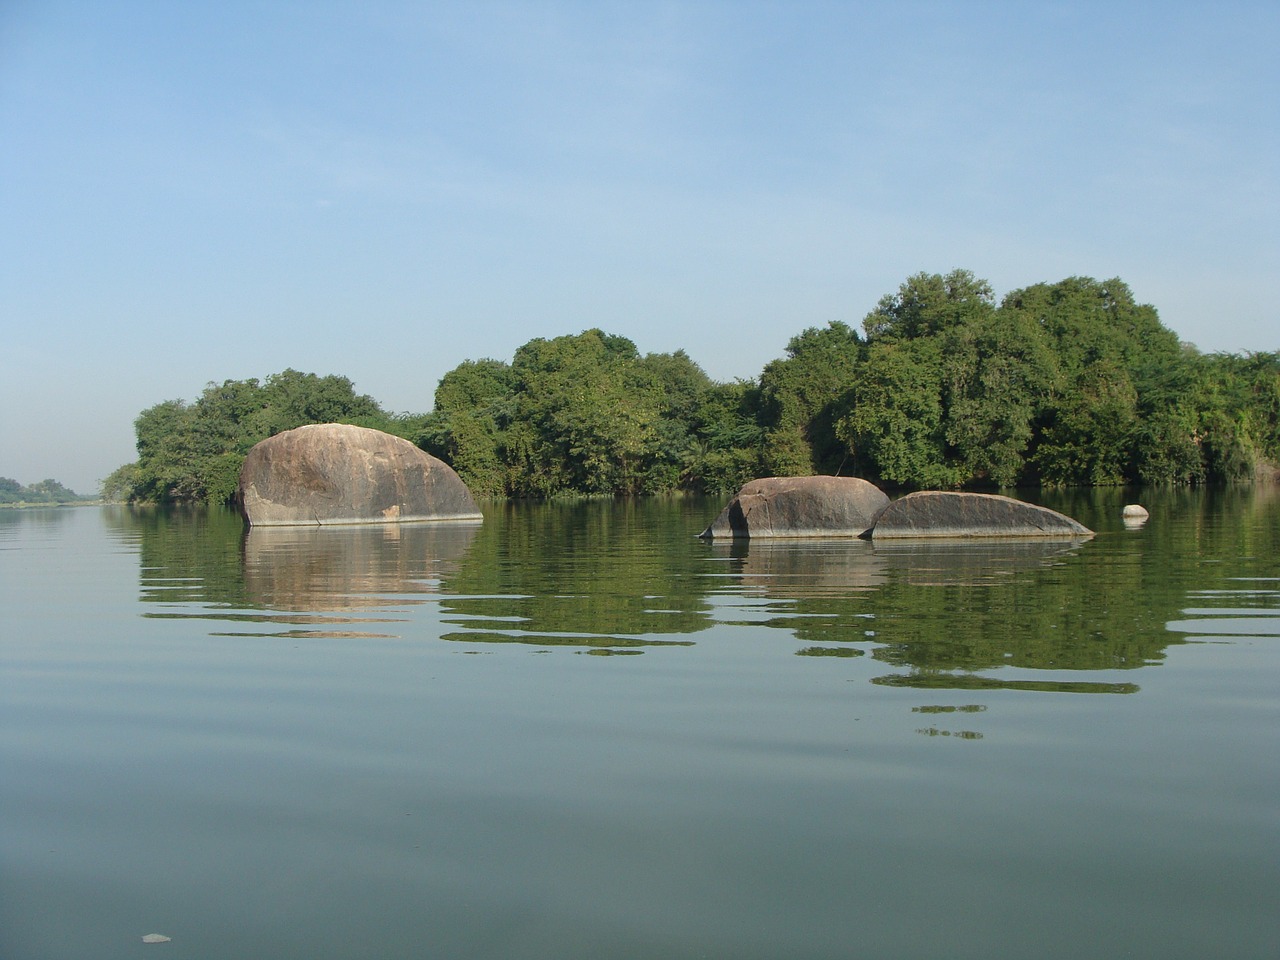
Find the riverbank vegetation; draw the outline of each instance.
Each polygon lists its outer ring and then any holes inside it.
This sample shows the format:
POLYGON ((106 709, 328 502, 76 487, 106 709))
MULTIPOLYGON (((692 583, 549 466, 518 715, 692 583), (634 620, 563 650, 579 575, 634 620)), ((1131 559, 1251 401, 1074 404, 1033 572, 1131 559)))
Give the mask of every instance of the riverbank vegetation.
POLYGON ((288 369, 263 380, 252 379, 209 384, 194 403, 169 400, 144 410, 134 421, 138 459, 115 470, 103 483, 102 496, 106 500, 167 503, 188 502, 226 503, 233 497, 243 459, 254 444, 280 432, 310 423, 338 422, 359 424, 410 438, 421 430, 420 418, 402 418, 387 413, 369 396, 356 394, 350 379, 336 375, 322 376, 288 369))
POLYGON ((1248 479, 1280 461, 1280 353, 1202 354, 1162 325, 1153 306, 1138 303, 1124 282, 1077 277, 1015 290, 997 302, 990 285, 967 271, 912 276, 867 314, 860 332, 841 322, 804 330, 754 380, 714 383, 685 352, 641 355, 631 340, 597 330, 525 343, 511 360, 469 359, 440 379, 430 414, 393 416, 343 378, 285 371, 265 379, 210 384, 196 402, 168 401, 143 411, 136 421, 138 460, 115 471, 103 487, 112 499, 223 502, 232 496, 242 458, 254 443, 282 430, 313 422, 352 422, 404 436, 452 465, 480 498, 544 498, 579 494, 647 494, 681 490, 727 493, 756 476, 823 473, 861 476, 891 488, 991 488, 1025 485, 1189 484, 1248 479))
POLYGON ((95 497, 79 495, 54 479, 46 479, 30 485, 23 485, 11 478, 0 477, 0 506, 40 506, 79 503, 92 501, 95 497))

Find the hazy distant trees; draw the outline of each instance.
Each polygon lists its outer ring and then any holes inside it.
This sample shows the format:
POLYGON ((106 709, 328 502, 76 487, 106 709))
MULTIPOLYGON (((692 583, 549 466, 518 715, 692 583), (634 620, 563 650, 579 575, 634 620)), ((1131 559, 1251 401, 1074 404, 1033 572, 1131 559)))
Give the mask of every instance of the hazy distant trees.
POLYGON ((86 499, 72 491, 56 480, 48 479, 26 486, 11 478, 0 477, 0 504, 51 504, 70 503, 86 499))
POLYGON ((467 360, 442 377, 431 414, 392 418, 343 378, 286 371, 266 379, 211 384, 193 405, 171 400, 144 411, 136 421, 139 460, 113 473, 105 488, 136 500, 221 502, 232 494, 243 455, 258 440, 306 422, 359 422, 403 435, 453 465, 478 497, 544 498, 581 494, 648 494, 681 489, 725 493, 760 475, 855 474, 891 487, 995 487, 1030 484, 1196 483, 1249 478, 1261 464, 1280 462, 1280 354, 1203 355, 1178 340, 1122 281, 1075 277, 1014 290, 997 303, 989 284, 966 270, 911 276, 864 317, 861 333, 840 321, 799 332, 753 382, 714 383, 685 352, 641 355, 632 341, 597 330, 525 343, 510 360, 467 360))

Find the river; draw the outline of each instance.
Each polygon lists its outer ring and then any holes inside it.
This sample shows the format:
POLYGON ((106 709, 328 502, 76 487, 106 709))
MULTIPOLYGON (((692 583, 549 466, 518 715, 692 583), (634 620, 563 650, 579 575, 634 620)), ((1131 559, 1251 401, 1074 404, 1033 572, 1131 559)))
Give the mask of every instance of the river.
POLYGON ((709 543, 696 537, 723 504, 696 498, 486 507, 483 524, 247 531, 230 512, 80 508, 0 511, 0 950, 6 960, 429 958, 787 958, 1276 958, 1280 933, 1280 490, 1248 488, 1024 495, 1073 515, 1098 533, 1088 542, 980 542, 878 546, 864 541, 709 543), (1152 517, 1135 529, 1120 520, 1125 499, 1141 498, 1152 517))

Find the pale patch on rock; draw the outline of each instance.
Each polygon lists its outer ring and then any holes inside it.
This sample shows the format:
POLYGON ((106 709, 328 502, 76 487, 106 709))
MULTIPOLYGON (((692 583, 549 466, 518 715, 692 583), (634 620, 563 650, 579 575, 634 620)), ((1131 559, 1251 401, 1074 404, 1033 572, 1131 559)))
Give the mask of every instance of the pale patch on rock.
POLYGON ((920 491, 891 502, 879 516, 869 535, 874 539, 940 537, 960 538, 977 537, 1091 537, 1093 532, 1073 519, 1048 508, 998 495, 958 492, 920 491))
POLYGON ((280 433, 254 446, 246 457, 239 479, 236 499, 250 526, 268 526, 385 523, 431 520, 478 520, 482 517, 469 490, 451 467, 404 439, 376 430, 352 425, 315 424, 280 433))

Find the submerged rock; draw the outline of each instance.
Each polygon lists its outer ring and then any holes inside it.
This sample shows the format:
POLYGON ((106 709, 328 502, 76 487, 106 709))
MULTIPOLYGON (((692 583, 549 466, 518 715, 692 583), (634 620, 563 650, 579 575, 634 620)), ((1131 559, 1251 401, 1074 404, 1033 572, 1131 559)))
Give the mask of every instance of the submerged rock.
POLYGON ((874 540, 915 537, 1091 537, 1093 532, 1071 518, 1050 509, 999 495, 953 492, 922 491, 910 494, 890 503, 878 517, 870 534, 874 540))
POLYGON ((834 537, 860 537, 871 527, 880 511, 889 503, 888 497, 877 487, 865 480, 849 477, 809 476, 759 479, 747 483, 700 536, 704 538, 735 537, 767 538, 834 537))
POLYGON ((377 430, 352 425, 319 424, 300 427, 266 439, 251 449, 240 472, 237 501, 250 526, 379 523, 432 520, 469 520, 482 518, 470 492, 452 468, 403 439, 377 430))
POLYGON ((142 942, 149 944, 171 942, 172 938, 158 933, 153 933, 142 936, 142 942))

